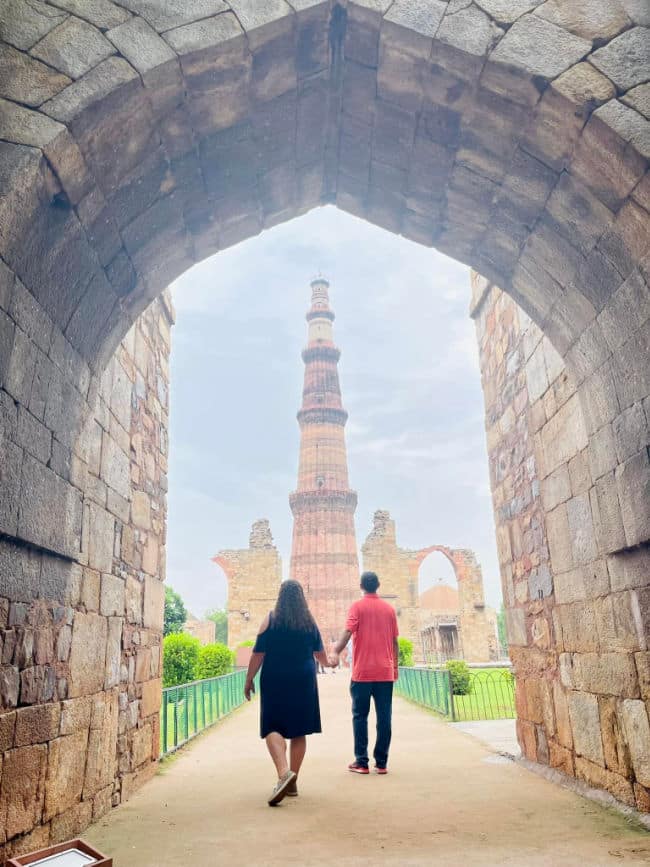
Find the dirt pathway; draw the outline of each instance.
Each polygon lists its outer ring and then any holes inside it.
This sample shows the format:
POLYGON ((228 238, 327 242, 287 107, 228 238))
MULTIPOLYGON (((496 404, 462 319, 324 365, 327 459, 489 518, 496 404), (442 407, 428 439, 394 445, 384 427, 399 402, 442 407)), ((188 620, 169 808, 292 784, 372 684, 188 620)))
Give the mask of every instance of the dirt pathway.
POLYGON ((301 775, 299 799, 286 799, 278 808, 269 808, 265 801, 275 779, 270 761, 258 736, 258 705, 246 706, 188 747, 132 799, 91 828, 85 837, 115 858, 115 867, 202 867, 252 865, 324 865, 342 867, 377 864, 404 867, 427 865, 516 865, 520 867, 586 867, 650 865, 650 834, 630 827, 622 817, 558 787, 487 751, 480 743, 399 698, 395 703, 394 736, 389 775, 360 777, 345 771, 352 754, 347 680, 341 673, 319 677, 325 734, 309 738, 309 752, 301 775))

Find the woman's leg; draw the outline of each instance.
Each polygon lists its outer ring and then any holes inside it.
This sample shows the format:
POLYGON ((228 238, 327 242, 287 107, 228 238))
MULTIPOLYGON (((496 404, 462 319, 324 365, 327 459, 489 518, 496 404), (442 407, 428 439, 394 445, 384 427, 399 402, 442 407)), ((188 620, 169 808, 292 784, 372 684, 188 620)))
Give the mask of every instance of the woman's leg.
POLYGON ((305 735, 300 737, 292 738, 290 742, 290 768, 296 775, 299 773, 306 751, 307 743, 305 735))
POLYGON ((266 737, 266 745, 277 770, 278 778, 281 778, 289 769, 286 752, 286 741, 278 732, 271 732, 266 737))

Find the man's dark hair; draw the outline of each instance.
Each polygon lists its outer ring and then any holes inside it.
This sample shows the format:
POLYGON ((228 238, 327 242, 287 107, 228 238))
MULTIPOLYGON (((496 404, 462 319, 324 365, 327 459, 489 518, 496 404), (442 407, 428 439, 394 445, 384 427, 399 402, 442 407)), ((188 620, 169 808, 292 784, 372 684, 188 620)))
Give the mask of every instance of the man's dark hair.
POLYGON ((379 587, 380 583, 376 573, 368 571, 363 573, 362 572, 360 584, 363 590, 369 593, 375 593, 379 587))

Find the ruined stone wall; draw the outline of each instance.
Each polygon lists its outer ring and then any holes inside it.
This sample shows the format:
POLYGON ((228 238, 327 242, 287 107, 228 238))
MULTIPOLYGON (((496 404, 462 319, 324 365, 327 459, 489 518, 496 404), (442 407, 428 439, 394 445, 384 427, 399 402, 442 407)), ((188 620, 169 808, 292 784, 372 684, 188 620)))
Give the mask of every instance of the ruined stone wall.
POLYGON ((498 289, 474 275, 472 312, 477 328, 486 412, 486 429, 499 558, 507 618, 508 642, 516 676, 517 728, 522 751, 529 759, 552 766, 610 792, 624 803, 650 811, 650 653, 650 552, 646 546, 625 550, 625 512, 610 492, 617 490, 613 467, 643 447, 650 421, 641 402, 634 404, 612 424, 606 424, 589 445, 586 426, 595 427, 584 411, 596 416, 603 407, 582 404, 558 353, 519 307, 498 289))
POLYGON ((202 645, 214 643, 216 639, 216 624, 210 620, 202 620, 190 619, 184 624, 183 631, 193 637, 197 638, 202 645))
POLYGON ((419 605, 418 586, 419 569, 424 559, 432 552, 438 551, 450 560, 458 582, 459 598, 459 635, 463 658, 469 662, 486 662, 492 658, 490 648, 490 628, 486 615, 481 567, 470 549, 451 549, 441 546, 432 546, 417 550, 402 549, 397 546, 395 524, 388 512, 379 510, 374 514, 373 527, 362 548, 363 569, 376 572, 381 582, 380 594, 393 604, 397 611, 400 633, 413 642, 415 659, 420 662, 424 662, 424 651, 421 636, 421 632, 425 625, 419 605))
POLYGON ((254 640, 264 618, 275 605, 282 577, 282 568, 281 559, 274 544, 268 520, 262 519, 255 522, 252 527, 248 549, 228 550, 220 551, 213 561, 224 569, 228 582, 228 646, 234 650, 243 641, 254 640))
MULTIPOLYGON (((0 539, 0 755, 0 815, 7 834, 0 841, 0 858, 73 836, 131 793, 154 772, 158 755, 166 497, 169 356, 172 313, 169 301, 163 296, 135 323, 103 374, 94 407, 77 442, 67 452, 43 425, 37 404, 5 401, 4 416, 29 434, 31 458, 27 449, 22 461, 56 466, 62 462, 72 485, 85 493, 71 512, 40 515, 50 526, 77 525, 82 551, 74 560, 54 557, 46 552, 0 539)), ((28 301, 18 283, 13 286, 16 309, 28 301)), ((0 446, 9 449, 12 427, 0 429, 0 446)), ((47 321, 41 318, 41 341, 47 344, 47 321)))

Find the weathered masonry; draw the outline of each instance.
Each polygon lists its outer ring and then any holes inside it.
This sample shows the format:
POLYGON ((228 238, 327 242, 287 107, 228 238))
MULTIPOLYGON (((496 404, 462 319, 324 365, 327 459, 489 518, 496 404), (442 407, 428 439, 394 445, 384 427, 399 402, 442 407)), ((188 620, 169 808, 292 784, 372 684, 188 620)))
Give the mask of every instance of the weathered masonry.
POLYGON ((608 551, 612 536, 624 547, 626 515, 621 513, 616 490, 624 475, 615 465, 646 448, 650 403, 637 401, 589 444, 587 421, 576 392, 575 380, 550 342, 513 300, 483 279, 474 274, 472 311, 479 341, 492 492, 510 652, 515 672, 518 735, 524 755, 608 790, 626 804, 649 810, 650 731, 647 721, 650 693, 650 592, 648 586, 650 559, 647 545, 617 556, 608 551))
MULTIPOLYGON (((580 566, 586 593, 615 603, 621 590, 635 590, 639 649, 620 652, 621 638, 602 629, 597 652, 571 645, 572 602, 567 602, 562 627, 574 707, 584 738, 564 749, 584 760, 597 783, 648 810, 648 552, 650 543, 650 456, 647 411, 650 392, 650 154, 647 96, 650 79, 649 10, 642 0, 206 0, 197 6, 168 0, 9 2, 0 11, 0 597, 53 613, 72 607, 71 644, 84 649, 66 689, 96 695, 86 673, 103 656, 103 631, 89 630, 76 576, 86 567, 85 537, 101 557, 98 571, 121 582, 116 597, 136 586, 107 566, 115 517, 107 503, 93 506, 93 473, 77 473, 73 455, 102 390, 108 363, 142 310, 194 262, 326 201, 470 265, 512 296, 561 355, 575 395, 557 414, 557 437, 563 443, 567 408, 580 407, 584 421, 580 450, 591 473, 600 514, 596 558, 589 560, 589 526, 584 494, 572 495, 547 516, 566 563, 557 568, 558 576, 580 566), (611 718, 611 743, 617 750, 601 762, 596 733, 609 712, 600 700, 609 666, 620 666, 625 716, 611 718), (590 562, 607 562, 607 573, 586 570, 590 562)), ((0 670, 3 753, 0 809, 10 851, 63 833, 52 827, 44 756, 55 760, 55 726, 41 731, 31 748, 29 763, 17 761, 15 702, 46 716, 62 709, 39 662, 16 695, 14 649, 0 670), (35 783, 20 802, 27 806, 9 814, 8 806, 26 769, 35 783)), ((113 752, 111 714, 97 712, 85 757, 132 764, 139 752, 132 732, 113 752)), ((531 683, 551 682, 540 675, 548 657, 534 646, 531 615, 514 604, 510 620, 523 626, 514 646, 527 648, 531 683)), ((153 574, 139 583, 153 647, 163 601, 153 547, 148 553, 153 574)), ((563 708, 542 686, 529 688, 538 761, 546 761, 539 726, 552 707, 556 721, 563 708)), ((136 494, 122 498, 152 534, 163 511, 136 494)), ((144 683, 155 721, 155 678, 144 680, 135 733, 146 730, 144 683)), ((65 785, 79 826, 90 819, 81 790, 65 785)), ((47 641, 48 624, 34 622, 34 647, 47 641)), ((572 451, 557 454, 552 473, 572 451)), ((113 688, 101 684, 107 704, 113 688)))
POLYGON ((254 640, 264 618, 274 606, 282 579, 282 565, 280 556, 274 544, 268 519, 260 519, 252 525, 248 549, 222 550, 212 560, 224 570, 228 584, 228 645, 235 650, 242 642, 254 640))
POLYGON ((437 550, 451 562, 458 583, 459 599, 459 656, 470 662, 487 662, 496 655, 496 649, 491 638, 491 629, 487 619, 481 568, 473 551, 466 549, 451 549, 445 546, 435 545, 417 550, 402 549, 397 545, 395 523, 387 511, 379 510, 374 513, 373 526, 362 547, 363 568, 374 571, 379 575, 381 582, 380 594, 393 603, 397 610, 401 634, 410 639, 414 645, 416 657, 422 660, 422 643, 421 632, 424 625, 423 614, 419 606, 418 577, 421 564, 428 555, 437 550))
POLYGON ((165 567, 168 371, 172 309, 167 295, 154 302, 133 326, 103 372, 94 406, 75 441, 59 443, 46 426, 48 389, 62 387, 63 373, 72 357, 18 280, 11 288, 9 312, 18 338, 24 327, 37 341, 38 350, 27 354, 10 372, 9 384, 23 382, 17 399, 3 392, 1 456, 3 495, 12 479, 5 474, 16 454, 19 437, 23 445, 21 484, 29 497, 30 473, 50 473, 63 467, 80 493, 61 514, 51 501, 40 504, 43 532, 57 533, 67 528, 78 548, 74 561, 5 537, 0 543, 0 702, 0 748, 3 754, 0 806, 7 855, 53 841, 71 837, 129 795, 155 771, 159 748, 159 714, 161 694, 161 642, 165 567), (39 382, 48 351, 54 361, 53 378, 39 382))

